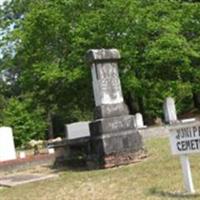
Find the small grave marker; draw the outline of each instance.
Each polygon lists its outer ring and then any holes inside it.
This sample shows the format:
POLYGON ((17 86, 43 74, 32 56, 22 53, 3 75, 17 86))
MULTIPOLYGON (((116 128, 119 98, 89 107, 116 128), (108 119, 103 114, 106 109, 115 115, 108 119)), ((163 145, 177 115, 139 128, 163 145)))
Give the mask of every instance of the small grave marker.
POLYGON ((148 127, 144 125, 143 117, 141 113, 137 113, 136 112, 135 117, 136 128, 145 128, 148 127))

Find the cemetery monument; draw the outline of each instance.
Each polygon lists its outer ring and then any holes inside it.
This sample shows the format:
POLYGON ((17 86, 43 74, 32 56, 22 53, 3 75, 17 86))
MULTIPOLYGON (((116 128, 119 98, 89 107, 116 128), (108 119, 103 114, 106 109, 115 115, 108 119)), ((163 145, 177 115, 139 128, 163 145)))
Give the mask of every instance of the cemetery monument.
POLYGON ((119 51, 116 49, 92 49, 87 52, 87 60, 91 66, 92 77, 93 83, 93 88, 95 103, 95 120, 90 123, 91 145, 91 150, 89 158, 91 162, 96 164, 101 167, 111 167, 119 165, 126 164, 133 162, 144 156, 143 144, 141 136, 137 130, 134 125, 134 116, 130 115, 127 107, 124 102, 118 71, 118 62, 121 57, 119 51))

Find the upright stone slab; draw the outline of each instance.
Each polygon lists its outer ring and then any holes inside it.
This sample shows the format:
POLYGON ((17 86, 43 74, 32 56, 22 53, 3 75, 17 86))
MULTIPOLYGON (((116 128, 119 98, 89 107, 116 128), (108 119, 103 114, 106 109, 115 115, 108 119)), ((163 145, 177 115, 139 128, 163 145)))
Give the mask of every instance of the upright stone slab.
POLYGON ((10 127, 0 127, 0 161, 4 161, 16 159, 16 155, 14 142, 12 130, 10 127))
POLYGON ((175 102, 173 98, 171 97, 167 97, 165 101, 163 106, 164 110, 165 122, 171 124, 176 123, 178 121, 176 111, 175 102))
POLYGON ((95 118, 96 120, 90 123, 91 141, 91 160, 104 167, 110 167, 118 165, 125 164, 132 162, 143 152, 143 146, 142 139, 138 132, 135 128, 134 123, 134 116, 130 115, 129 114, 127 107, 124 102, 120 81, 118 73, 118 62, 120 58, 120 54, 118 50, 114 49, 101 49, 99 50, 89 50, 87 54, 87 59, 91 65, 91 69, 93 82, 93 87, 95 102, 95 118))

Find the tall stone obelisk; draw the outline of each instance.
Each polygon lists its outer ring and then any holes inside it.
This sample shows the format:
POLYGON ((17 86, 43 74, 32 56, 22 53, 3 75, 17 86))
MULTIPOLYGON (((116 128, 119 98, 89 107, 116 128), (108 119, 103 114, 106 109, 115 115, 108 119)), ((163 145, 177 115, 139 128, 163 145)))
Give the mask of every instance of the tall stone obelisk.
POLYGON ((118 62, 121 57, 119 51, 116 49, 94 49, 87 52, 87 59, 91 66, 92 77, 93 81, 93 87, 95 103, 95 121, 90 123, 91 141, 91 152, 90 159, 97 164, 102 167, 110 167, 133 162, 143 153, 143 147, 142 138, 134 126, 134 117, 130 115, 126 105, 125 105, 122 93, 121 85, 118 72, 118 62))

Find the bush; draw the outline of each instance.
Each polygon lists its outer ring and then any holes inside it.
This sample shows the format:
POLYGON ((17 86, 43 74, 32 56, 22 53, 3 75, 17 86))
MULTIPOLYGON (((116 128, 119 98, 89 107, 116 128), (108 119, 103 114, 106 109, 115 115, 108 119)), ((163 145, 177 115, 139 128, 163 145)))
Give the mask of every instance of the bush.
POLYGON ((37 108, 34 107, 31 99, 23 99, 23 101, 19 99, 13 98, 11 98, 8 103, 5 109, 4 110, 4 114, 3 125, 12 127, 14 131, 14 138, 16 146, 23 146, 29 141, 32 139, 43 139, 45 135, 45 131, 47 127, 47 123, 44 119, 44 112, 41 108, 35 107, 37 108))

